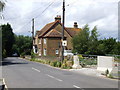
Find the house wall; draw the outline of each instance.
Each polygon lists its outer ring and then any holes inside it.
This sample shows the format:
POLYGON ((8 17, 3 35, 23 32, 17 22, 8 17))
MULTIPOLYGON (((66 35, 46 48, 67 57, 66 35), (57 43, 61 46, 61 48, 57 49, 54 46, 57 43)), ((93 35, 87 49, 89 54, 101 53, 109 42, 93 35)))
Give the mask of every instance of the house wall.
MULTIPOLYGON (((67 41, 67 49, 74 49, 72 48, 72 44, 71 40, 72 42, 72 38, 64 29, 64 35, 66 35, 67 39, 66 37, 67 41)), ((55 28, 57 30, 62 33, 62 27, 59 23, 55 28)))
POLYGON ((47 55, 52 56, 59 56, 59 54, 56 55, 56 49, 59 50, 60 48, 59 49, 59 44, 61 40, 60 38, 48 38, 47 41, 47 55))
POLYGON ((43 39, 41 38, 38 38, 38 46, 37 44, 38 48, 38 53, 40 57, 43 53, 43 39), (41 43, 40 44, 40 39, 41 39, 41 43))
MULTIPOLYGON (((44 40, 43 39, 45 38, 38 38, 38 34, 35 38, 35 44, 37 45, 38 49, 38 54, 42 54, 40 55, 44 56, 44 47, 46 50, 46 55, 48 56, 59 56, 60 52, 61 49, 59 47, 58 42, 61 42, 61 39, 59 38, 46 38, 46 44, 44 44, 44 40), (59 50, 59 54, 57 55, 56 55, 55 51, 56 53, 56 49, 58 49, 59 50), (39 43, 39 39, 41 39, 41 44, 39 43)), ((67 41, 67 45, 66 49, 70 50, 68 49, 74 49, 72 47, 72 43, 71 42, 72 38, 64 29, 64 34, 65 34, 67 38, 66 37, 67 41)), ((59 23, 58 25, 53 28, 60 32, 62 32, 62 27, 59 23)))

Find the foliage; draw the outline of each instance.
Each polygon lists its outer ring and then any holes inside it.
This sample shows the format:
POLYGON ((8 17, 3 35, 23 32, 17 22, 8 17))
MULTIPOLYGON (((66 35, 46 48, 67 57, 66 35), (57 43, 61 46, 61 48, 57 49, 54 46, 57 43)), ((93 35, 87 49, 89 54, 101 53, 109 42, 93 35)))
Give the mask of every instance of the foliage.
POLYGON ((72 44, 73 42, 73 51, 75 54, 75 52, 79 53, 83 53, 87 51, 88 49, 89 35, 90 32, 89 29, 88 25, 85 25, 83 29, 83 30, 80 31, 77 35, 73 37, 72 44))
POLYGON ((57 67, 61 67, 61 62, 59 61, 57 61, 56 65, 57 67))
POLYGON ((120 42, 117 42, 115 38, 110 38, 106 39, 106 38, 99 40, 98 39, 99 35, 97 31, 97 27, 96 26, 91 30, 90 31, 88 25, 85 25, 83 29, 81 30, 80 31, 77 35, 74 36, 72 40, 73 47, 73 51, 74 53, 92 55, 102 55, 111 54, 120 55, 120 42))
POLYGON ((80 63, 81 66, 84 67, 87 65, 97 65, 97 61, 96 58, 90 57, 92 58, 88 57, 90 58, 86 57, 82 57, 82 55, 78 55, 78 56, 80 63))
POLYGON ((106 77, 109 73, 109 70, 107 69, 105 72, 106 77))
POLYGON ((64 69, 71 69, 73 64, 73 61, 72 61, 65 59, 61 65, 61 68, 64 69))
POLYGON ((6 50, 4 48, 2 56, 4 58, 8 57, 6 55, 6 50))
POLYGON ((35 54, 32 49, 31 54, 31 58, 35 58, 35 54))
MULTIPOLYGON (((2 30, 2 55, 3 53, 5 54, 5 52, 3 52, 4 50, 6 51, 6 55, 5 56, 11 56, 13 52, 12 52, 12 48, 15 41, 14 34, 10 24, 7 23, 6 25, 4 24, 4 25, 1 25, 1 30, 2 30)), ((4 56, 4 55, 3 56, 4 56)))
POLYGON ((25 55, 31 55, 32 44, 32 40, 31 37, 28 36, 18 35, 19 36, 15 35, 15 42, 12 49, 15 54, 15 52, 18 53, 20 56, 24 51, 25 55))
POLYGON ((22 53, 21 53, 20 57, 25 58, 25 52, 24 52, 22 53))
POLYGON ((61 66, 62 69, 66 69, 67 67, 66 63, 63 63, 61 66))
POLYGON ((51 61, 50 64, 52 66, 57 67, 57 61, 51 61))
POLYGON ((88 48, 88 50, 84 53, 87 54, 96 55, 98 50, 97 49, 96 47, 98 46, 98 36, 99 36, 97 31, 97 27, 95 26, 91 31, 91 35, 89 37, 88 45, 89 43, 88 48))
POLYGON ((111 75, 113 74, 109 74, 108 78, 115 78, 111 75))
POLYGON ((106 38, 102 40, 99 40, 99 52, 102 52, 103 55, 108 54, 118 54, 116 48, 117 50, 117 44, 116 39, 112 38, 108 38, 107 40, 106 38), (101 44, 101 48, 100 46, 101 44))

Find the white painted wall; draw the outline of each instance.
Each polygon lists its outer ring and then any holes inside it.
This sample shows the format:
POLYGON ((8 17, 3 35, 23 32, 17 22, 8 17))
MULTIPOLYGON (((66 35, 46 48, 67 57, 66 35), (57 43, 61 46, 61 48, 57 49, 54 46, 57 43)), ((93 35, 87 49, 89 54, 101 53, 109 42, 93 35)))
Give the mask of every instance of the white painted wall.
POLYGON ((105 72, 108 68, 109 72, 111 72, 113 70, 114 66, 114 57, 106 56, 98 56, 97 59, 97 70, 105 72))

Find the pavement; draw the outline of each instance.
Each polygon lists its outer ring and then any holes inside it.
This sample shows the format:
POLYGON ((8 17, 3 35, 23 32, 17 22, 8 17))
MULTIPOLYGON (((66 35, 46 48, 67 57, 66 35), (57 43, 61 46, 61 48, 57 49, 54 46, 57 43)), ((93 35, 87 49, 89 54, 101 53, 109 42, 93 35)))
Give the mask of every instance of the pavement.
POLYGON ((77 72, 78 73, 82 73, 88 75, 95 76, 104 77, 104 76, 100 74, 103 72, 96 70, 98 69, 95 69, 91 68, 93 69, 89 68, 84 68, 80 69, 70 69, 69 71, 77 72))
POLYGON ((66 70, 58 69, 51 67, 47 65, 42 64, 30 61, 17 58, 9 57, 10 58, 6 58, 3 62, 3 68, 2 66, 3 74, 3 78, 5 78, 5 82, 7 87, 10 88, 78 88, 86 90, 84 89, 89 88, 110 88, 109 90, 114 88, 118 88, 118 81, 116 80, 112 80, 99 77, 95 76, 94 76, 96 72, 95 71, 94 69, 91 69, 91 71, 87 69, 75 70, 66 70), (94 74, 92 73, 93 75, 90 75, 90 72, 94 72, 94 74), (87 72, 89 75, 83 73, 87 72), (80 73, 75 73, 78 72, 80 73))

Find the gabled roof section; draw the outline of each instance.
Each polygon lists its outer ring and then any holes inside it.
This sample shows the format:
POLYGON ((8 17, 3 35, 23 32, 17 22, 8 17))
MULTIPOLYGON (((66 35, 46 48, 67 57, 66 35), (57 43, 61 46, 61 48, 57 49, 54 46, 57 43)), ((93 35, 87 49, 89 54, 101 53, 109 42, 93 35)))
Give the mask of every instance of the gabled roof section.
POLYGON ((66 27, 66 31, 68 32, 71 37, 73 37, 74 36, 82 30, 81 28, 72 28, 66 27))
POLYGON ((56 21, 52 22, 48 24, 47 24, 41 29, 39 33, 39 37, 40 37, 44 36, 48 31, 49 33, 49 29, 50 31, 54 26, 55 25, 58 23, 59 23, 59 21, 56 21))
MULTIPOLYGON (((55 26, 59 24, 62 26, 62 24, 59 22, 59 20, 56 20, 56 21, 47 24, 37 33, 38 37, 52 37, 55 36, 55 37, 58 37, 59 36, 60 37, 60 31, 58 36, 58 31, 57 30, 52 30, 52 29, 54 29, 55 26), (52 30, 52 31, 51 30, 52 30)), ((65 27, 64 30, 72 37, 75 36, 76 34, 79 33, 80 30, 82 30, 81 28, 75 28, 74 26, 73 28, 65 27)))
MULTIPOLYGON (((47 33, 44 37, 48 37, 61 38, 62 37, 62 33, 54 29, 51 30, 51 31, 47 33)), ((64 37, 66 37, 65 35, 64 37)))

